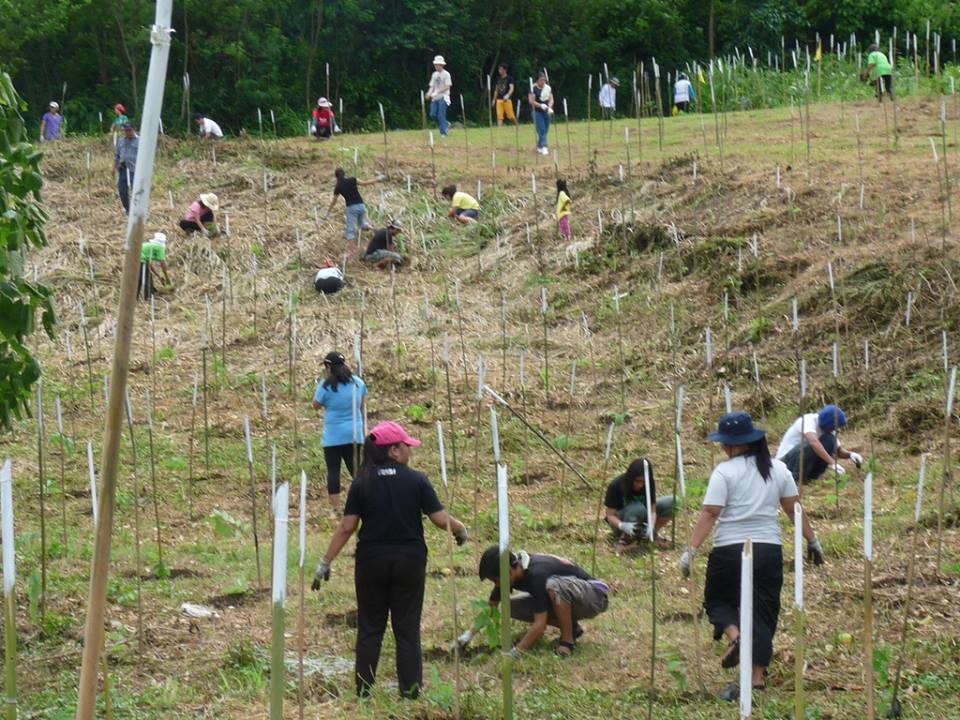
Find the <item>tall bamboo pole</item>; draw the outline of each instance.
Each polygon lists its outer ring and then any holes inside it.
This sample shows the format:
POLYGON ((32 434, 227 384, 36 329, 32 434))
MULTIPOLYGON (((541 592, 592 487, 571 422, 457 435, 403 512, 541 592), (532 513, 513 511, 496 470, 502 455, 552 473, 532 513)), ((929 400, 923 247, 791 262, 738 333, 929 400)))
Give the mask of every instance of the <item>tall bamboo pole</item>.
POLYGON ((502 682, 502 720, 513 720, 512 672, 513 654, 511 630, 510 569, 509 559, 510 555, 509 498, 508 500, 507 467, 501 463, 499 435, 495 405, 491 403, 491 432, 497 487, 499 557, 500 603, 501 678, 502 682))
POLYGON ((272 599, 272 629, 270 691, 271 701, 270 706, 271 720, 283 720, 283 699, 286 686, 286 672, 284 656, 284 636, 287 570, 288 525, 289 513, 289 483, 285 482, 278 488, 274 504, 274 518, 275 528, 273 544, 272 599))
POLYGON ((4 692, 5 720, 17 720, 17 669, 16 604, 15 584, 16 580, 14 542, 14 517, 12 497, 12 476, 11 461, 6 458, 0 471, 0 504, 2 552, 3 586, 5 610, 4 630, 5 650, 5 687, 4 692))
POLYGON ((102 460, 103 486, 100 499, 100 512, 91 577, 76 714, 76 720, 92 720, 95 708, 98 668, 104 636, 104 619, 115 503, 121 427, 133 328, 137 277, 153 172, 153 167, 170 45, 172 0, 157 0, 155 19, 151 32, 152 49, 146 88, 136 174, 134 179, 133 200, 128 222, 112 368, 113 385, 108 403, 102 460))

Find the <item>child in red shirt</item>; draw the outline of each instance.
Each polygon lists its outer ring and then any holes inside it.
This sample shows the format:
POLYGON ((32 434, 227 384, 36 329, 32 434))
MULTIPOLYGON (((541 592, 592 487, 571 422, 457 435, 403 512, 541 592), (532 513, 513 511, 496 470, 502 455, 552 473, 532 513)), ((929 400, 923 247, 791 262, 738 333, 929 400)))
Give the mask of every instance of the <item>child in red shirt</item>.
POLYGON ((331 109, 331 104, 324 96, 318 99, 317 107, 312 111, 314 135, 319 139, 327 139, 332 137, 333 130, 335 123, 335 115, 331 109))

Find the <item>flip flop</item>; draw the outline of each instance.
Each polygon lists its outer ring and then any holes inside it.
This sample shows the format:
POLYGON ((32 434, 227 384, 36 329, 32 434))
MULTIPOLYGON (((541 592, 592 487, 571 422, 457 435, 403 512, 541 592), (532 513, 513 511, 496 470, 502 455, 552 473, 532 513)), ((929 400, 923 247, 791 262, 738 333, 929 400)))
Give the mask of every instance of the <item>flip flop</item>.
MULTIPOLYGON (((737 701, 740 697, 740 692, 739 683, 731 683, 722 689, 718 695, 719 699, 727 701, 737 701)), ((766 684, 752 686, 755 691, 766 689, 766 684)))
POLYGON ((729 643, 727 650, 721 659, 721 667, 727 669, 735 667, 739 664, 740 654, 740 639, 739 637, 729 643))

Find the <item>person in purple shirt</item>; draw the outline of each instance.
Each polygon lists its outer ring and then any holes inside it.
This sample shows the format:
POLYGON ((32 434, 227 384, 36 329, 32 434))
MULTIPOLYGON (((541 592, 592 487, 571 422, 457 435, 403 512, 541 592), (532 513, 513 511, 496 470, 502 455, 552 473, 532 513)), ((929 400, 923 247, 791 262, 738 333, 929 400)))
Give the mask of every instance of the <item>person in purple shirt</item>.
POLYGON ((62 115, 59 111, 59 104, 55 101, 51 101, 49 105, 49 110, 42 117, 40 129, 40 142, 62 139, 62 126, 64 119, 62 115))

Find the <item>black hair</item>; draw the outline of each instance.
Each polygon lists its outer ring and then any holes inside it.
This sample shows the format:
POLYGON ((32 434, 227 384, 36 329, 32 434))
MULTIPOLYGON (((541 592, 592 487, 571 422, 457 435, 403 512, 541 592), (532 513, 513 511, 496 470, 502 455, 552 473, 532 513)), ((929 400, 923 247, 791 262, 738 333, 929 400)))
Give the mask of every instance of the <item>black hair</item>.
POLYGON ((763 437, 752 443, 746 445, 747 450, 743 454, 744 457, 754 457, 757 469, 765 482, 770 478, 772 466, 772 461, 766 437, 763 437))
POLYGON ((441 194, 442 196, 451 198, 457 191, 457 185, 450 185, 446 186, 442 189, 441 194))
POLYGON ((194 116, 194 120, 196 121, 203 120, 205 116, 201 113, 196 113, 194 116))
POLYGON ((502 62, 498 64, 498 69, 502 68, 507 71, 509 72, 509 67, 506 62, 502 62))
MULTIPOLYGON (((639 458, 632 461, 623 475, 620 482, 622 495, 625 505, 628 498, 632 496, 633 492, 633 483, 636 478, 643 478, 644 474, 644 465, 647 465, 649 472, 650 484, 654 483, 653 465, 648 458, 639 458)), ((651 502, 655 502, 655 498, 650 498, 651 502)))
POLYGON ((389 464, 393 460, 388 456, 392 445, 376 445, 375 437, 372 433, 367 435, 364 441, 362 462, 355 479, 362 482, 361 488, 365 498, 369 498, 376 490, 375 486, 386 481, 375 471, 380 467, 389 464))
MULTIPOLYGON (((481 580, 499 580, 499 572, 500 552, 498 546, 492 545, 486 549, 481 557, 478 570, 478 573, 481 580)), ((520 560, 511 551, 509 554, 509 563, 511 567, 515 567, 520 560)))
POLYGON ((558 178, 556 181, 556 187, 559 198, 560 191, 566 193, 569 198, 570 194, 567 185, 566 180, 558 178))
POLYGON ((347 364, 343 362, 332 364, 324 362, 328 372, 328 377, 324 380, 322 385, 324 389, 332 389, 334 393, 338 391, 338 385, 343 384, 349 384, 352 380, 353 375, 351 370, 347 364))
POLYGON ((868 46, 867 51, 870 52, 879 51, 879 47, 876 43, 872 43, 868 46))
POLYGON ((345 172, 342 168, 338 167, 335 171, 335 176, 337 180, 343 180, 346 176, 345 172))

